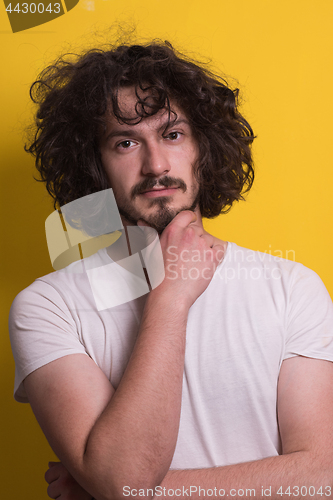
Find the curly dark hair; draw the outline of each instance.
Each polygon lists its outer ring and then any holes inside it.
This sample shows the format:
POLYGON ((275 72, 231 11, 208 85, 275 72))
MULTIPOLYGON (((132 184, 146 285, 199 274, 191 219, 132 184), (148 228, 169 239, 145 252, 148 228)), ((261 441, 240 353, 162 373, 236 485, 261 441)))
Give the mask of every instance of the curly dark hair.
POLYGON ((235 200, 243 199, 242 194, 251 188, 254 177, 251 147, 254 136, 251 127, 238 110, 238 89, 231 90, 225 80, 175 51, 169 42, 155 42, 145 45, 121 45, 112 50, 91 50, 73 61, 71 54, 61 58, 43 71, 32 85, 30 91, 31 99, 39 105, 36 117, 36 128, 33 140, 26 150, 36 156, 36 166, 40 176, 39 181, 44 181, 56 208, 87 195, 110 187, 102 165, 98 144, 101 133, 101 127, 105 127, 105 116, 112 101, 112 111, 120 122, 133 124, 133 120, 121 115, 117 98, 119 89, 125 86, 136 86, 138 99, 136 123, 164 108, 169 111, 169 121, 174 113, 170 107, 171 99, 186 113, 199 147, 199 157, 195 171, 199 184, 199 206, 203 217, 211 218, 228 211, 235 200), (140 99, 138 89, 151 91, 149 96, 154 96, 153 102, 140 99))

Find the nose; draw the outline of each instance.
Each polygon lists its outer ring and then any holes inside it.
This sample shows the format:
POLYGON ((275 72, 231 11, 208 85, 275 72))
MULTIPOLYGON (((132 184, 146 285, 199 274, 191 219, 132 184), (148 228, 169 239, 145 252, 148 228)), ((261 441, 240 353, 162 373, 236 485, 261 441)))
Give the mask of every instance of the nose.
POLYGON ((170 171, 171 167, 169 162, 167 153, 163 147, 163 145, 158 142, 147 144, 143 151, 142 168, 142 174, 146 176, 155 176, 153 177, 164 175, 170 171))

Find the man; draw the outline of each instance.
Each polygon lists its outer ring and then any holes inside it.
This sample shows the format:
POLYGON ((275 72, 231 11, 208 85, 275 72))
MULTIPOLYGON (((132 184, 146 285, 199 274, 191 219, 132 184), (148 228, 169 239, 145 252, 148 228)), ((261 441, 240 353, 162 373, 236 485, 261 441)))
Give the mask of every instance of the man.
MULTIPOLYGON (((177 56, 169 44, 122 47, 107 52, 91 51, 74 62, 59 61, 40 76, 34 98, 39 101, 36 138, 29 150, 36 155, 38 168, 57 207, 89 194, 112 187, 124 225, 148 225, 158 231, 165 264, 165 279, 145 297, 108 309, 98 311, 85 273, 58 272, 37 280, 16 298, 11 311, 10 326, 17 367, 16 399, 29 402, 46 437, 63 465, 53 465, 46 474, 50 498, 110 500, 135 496, 188 498, 235 496, 317 498, 331 496, 333 479, 333 393, 332 302, 317 275, 301 265, 247 250, 217 239, 203 230, 202 217, 213 217, 228 209, 252 183, 253 173, 250 146, 254 133, 237 109, 236 96, 226 83, 186 59, 177 56)), ((112 247, 99 254, 102 264, 111 260, 112 247)))

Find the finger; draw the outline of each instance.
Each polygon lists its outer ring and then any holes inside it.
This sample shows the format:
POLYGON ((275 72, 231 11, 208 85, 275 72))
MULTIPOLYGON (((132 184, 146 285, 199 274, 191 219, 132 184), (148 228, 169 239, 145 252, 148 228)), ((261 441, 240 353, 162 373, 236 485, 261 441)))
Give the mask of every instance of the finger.
POLYGON ((209 234, 203 233, 203 234, 199 236, 205 241, 208 247, 213 248, 214 244, 214 238, 213 236, 209 234))
POLYGON ((61 494, 61 488, 60 488, 58 483, 56 482, 52 482, 47 488, 47 492, 48 496, 52 499, 55 499, 60 498, 61 494))
POLYGON ((55 465, 51 466, 46 472, 44 476, 45 479, 48 484, 56 480, 60 477, 61 469, 61 464, 59 463, 55 463, 55 465))
POLYGON ((220 264, 223 260, 225 255, 226 249, 223 245, 217 244, 218 245, 214 245, 213 248, 214 249, 216 253, 216 257, 220 264))
POLYGON ((196 222, 198 218, 197 219, 197 215, 193 212, 189 210, 185 210, 178 213, 171 222, 170 224, 175 224, 180 227, 184 228, 196 222))

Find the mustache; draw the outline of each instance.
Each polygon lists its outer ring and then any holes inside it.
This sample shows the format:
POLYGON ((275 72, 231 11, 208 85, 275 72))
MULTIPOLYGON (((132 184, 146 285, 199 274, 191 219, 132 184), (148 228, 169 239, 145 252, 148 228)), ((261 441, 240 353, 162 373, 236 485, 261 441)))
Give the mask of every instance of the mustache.
POLYGON ((131 196, 132 200, 138 195, 148 190, 150 190, 157 186, 160 187, 179 187, 184 193, 187 189, 187 185, 182 179, 168 176, 159 179, 158 180, 150 177, 146 178, 132 189, 131 196))

